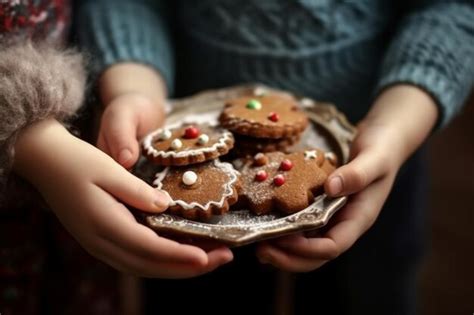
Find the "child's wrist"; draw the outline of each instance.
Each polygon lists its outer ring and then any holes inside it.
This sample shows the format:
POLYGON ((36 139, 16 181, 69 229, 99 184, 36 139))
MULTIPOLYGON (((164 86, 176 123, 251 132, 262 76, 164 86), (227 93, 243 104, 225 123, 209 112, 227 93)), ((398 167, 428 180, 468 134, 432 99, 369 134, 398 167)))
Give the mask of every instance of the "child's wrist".
POLYGON ((74 137, 54 118, 49 118, 35 123, 27 127, 20 132, 14 145, 15 153, 13 164, 13 170, 20 175, 35 185, 38 178, 37 170, 40 168, 46 168, 45 161, 47 156, 48 159, 60 158, 51 156, 53 149, 63 143, 65 139, 74 137))
POLYGON ((102 101, 105 106, 109 104, 115 99, 124 95, 139 95, 155 103, 162 103, 165 101, 167 93, 166 86, 164 80, 156 70, 146 65, 135 63, 124 62, 113 65, 104 71, 99 80, 99 88, 102 101))
POLYGON ((363 121, 363 125, 376 126, 380 131, 379 139, 384 139, 391 151, 398 155, 402 163, 420 146, 430 133, 435 123, 438 116, 438 110, 434 100, 423 90, 415 86, 399 84, 401 85, 395 85, 385 90, 376 100, 372 108, 367 116, 363 121))

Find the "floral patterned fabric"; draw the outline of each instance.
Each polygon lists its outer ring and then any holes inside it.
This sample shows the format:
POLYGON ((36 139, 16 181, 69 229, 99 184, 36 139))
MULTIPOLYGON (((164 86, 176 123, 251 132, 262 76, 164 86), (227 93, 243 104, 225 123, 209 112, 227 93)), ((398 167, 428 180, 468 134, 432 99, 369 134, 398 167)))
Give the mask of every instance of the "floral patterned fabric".
MULTIPOLYGON (((113 270, 87 254, 79 245, 63 228, 51 212, 43 208, 33 192, 27 193, 20 181, 11 176, 15 189, 9 191, 8 199, 16 201, 12 204, 0 203, 0 315, 61 314, 118 314, 117 273, 113 270)), ((28 40, 46 40, 54 44, 63 44, 69 26, 71 2, 67 0, 0 0, 0 48, 10 43, 28 40)))
POLYGON ((54 0, 50 1, 40 0, 0 0, 0 41, 15 39, 16 40, 41 38, 56 41, 62 40, 67 27, 70 15, 70 4, 68 0, 54 0))

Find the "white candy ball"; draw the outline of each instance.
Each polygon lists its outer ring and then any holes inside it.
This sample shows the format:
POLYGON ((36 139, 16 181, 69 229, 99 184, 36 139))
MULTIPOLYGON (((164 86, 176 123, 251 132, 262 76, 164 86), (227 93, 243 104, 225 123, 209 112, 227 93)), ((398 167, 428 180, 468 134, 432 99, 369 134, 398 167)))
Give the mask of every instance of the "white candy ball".
POLYGON ((172 141, 171 144, 171 148, 177 150, 175 149, 179 149, 181 148, 183 144, 182 144, 181 140, 177 139, 176 139, 172 141))
POLYGON ((208 143, 209 141, 209 136, 205 134, 201 134, 198 139, 198 143, 202 145, 208 143))
POLYGON ((165 129, 161 131, 158 136, 160 140, 166 140, 171 138, 172 134, 170 130, 166 129, 165 129))
POLYGON ((195 184, 198 178, 197 174, 195 172, 191 171, 187 171, 183 174, 182 179, 183 183, 186 185, 191 185, 195 184))

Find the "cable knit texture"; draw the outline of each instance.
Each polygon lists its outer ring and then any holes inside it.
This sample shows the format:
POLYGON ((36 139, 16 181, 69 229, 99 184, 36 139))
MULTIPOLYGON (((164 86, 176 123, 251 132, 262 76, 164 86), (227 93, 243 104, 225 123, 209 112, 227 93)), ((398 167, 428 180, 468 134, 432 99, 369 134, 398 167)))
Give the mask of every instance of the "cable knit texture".
POLYGON ((5 184, 6 176, 11 165, 14 152, 13 146, 18 133, 26 126, 49 117, 55 117, 62 122, 73 115, 82 103, 85 84, 85 74, 81 55, 71 50, 59 50, 47 45, 34 45, 30 43, 25 43, 3 48, 0 52, 0 115, 1 119, 0 128, 0 189, 5 184))
POLYGON ((260 82, 325 101, 334 102, 354 122, 360 120, 368 111, 375 95, 388 86, 398 83, 414 84, 424 89, 434 97, 440 109, 439 127, 446 124, 460 109, 474 82, 474 5, 472 1, 423 0, 411 1, 382 1, 376 0, 342 1, 305 0, 289 1, 221 0, 179 1, 139 0, 132 5, 125 1, 100 0, 96 1, 81 1, 78 20, 81 43, 97 56, 96 70, 100 72, 109 65, 124 60, 131 60, 152 65, 165 77, 170 91, 175 84, 174 96, 180 96, 204 89, 220 87, 247 82, 260 82), (164 10, 165 4, 172 7, 164 10))

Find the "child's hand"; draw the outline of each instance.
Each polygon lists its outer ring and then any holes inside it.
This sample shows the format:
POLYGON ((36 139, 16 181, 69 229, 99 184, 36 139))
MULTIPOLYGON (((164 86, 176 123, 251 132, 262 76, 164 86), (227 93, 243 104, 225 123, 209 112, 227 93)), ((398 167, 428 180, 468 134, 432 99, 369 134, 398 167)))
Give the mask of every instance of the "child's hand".
POLYGON ((348 250, 374 223, 390 191, 397 173, 401 165, 429 134, 437 118, 437 109, 432 99, 424 92, 416 87, 400 85, 388 89, 380 95, 367 117, 359 124, 359 132, 351 149, 351 162, 334 171, 325 184, 326 193, 331 196, 351 195, 348 204, 331 219, 329 229, 320 237, 311 238, 301 234, 291 235, 260 244, 256 252, 261 262, 268 263, 287 271, 302 272, 314 270, 348 250))
POLYGON ((21 133, 15 146, 16 155, 14 165, 14 170, 30 181, 40 192, 65 227, 89 253, 121 271, 141 276, 171 278, 192 277, 212 270, 232 259, 232 253, 228 248, 220 247, 207 252, 197 247, 182 244, 160 237, 150 229, 138 223, 123 202, 144 211, 154 213, 162 212, 167 208, 169 201, 165 195, 131 174, 105 154, 94 147, 70 135, 60 124, 53 120, 48 120, 32 125, 21 133))
POLYGON ((105 107, 101 120, 97 144, 100 149, 108 154, 126 168, 132 168, 139 156, 139 139, 152 130, 160 126, 164 121, 165 116, 164 108, 166 93, 162 79, 154 70, 144 65, 129 63, 123 63, 112 66, 104 72, 99 81, 99 87, 102 101, 105 107))

